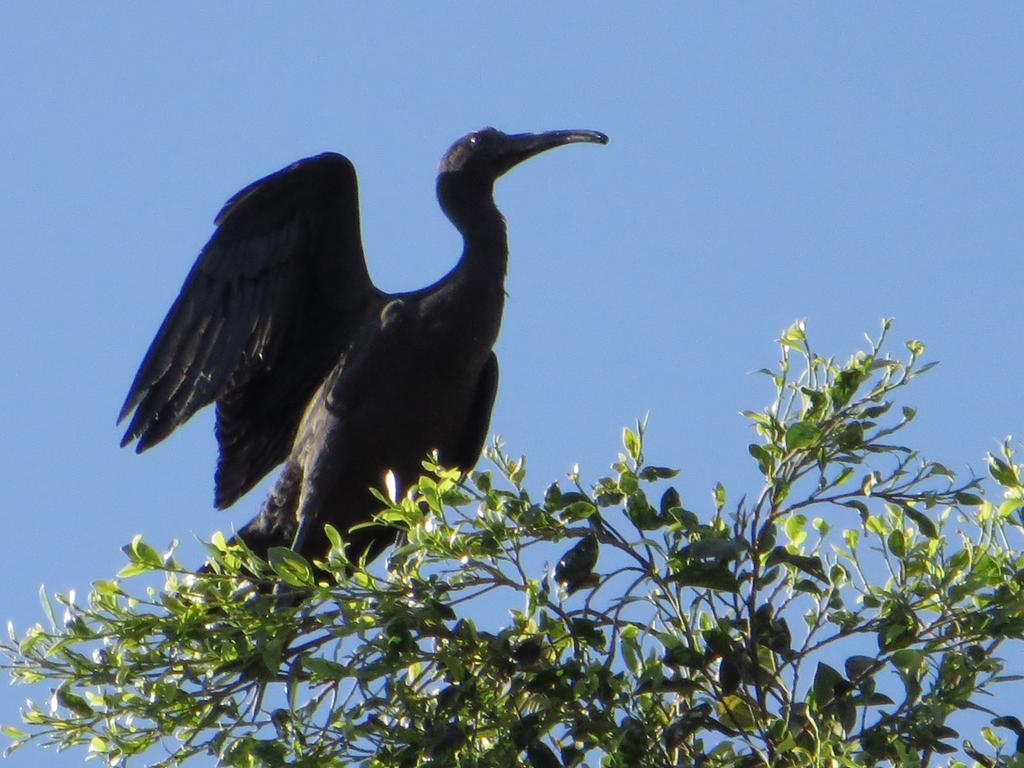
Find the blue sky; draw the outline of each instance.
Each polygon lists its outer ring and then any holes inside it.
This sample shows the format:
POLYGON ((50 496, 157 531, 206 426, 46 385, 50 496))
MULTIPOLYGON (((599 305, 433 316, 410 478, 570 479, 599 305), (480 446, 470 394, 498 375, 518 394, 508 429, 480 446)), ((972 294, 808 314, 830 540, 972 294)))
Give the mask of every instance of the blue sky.
MULTIPOLYGON (((22 628, 40 619, 38 585, 62 592, 114 574, 123 561, 119 548, 139 532, 158 547, 178 537, 185 560, 202 558, 194 538, 247 521, 260 501, 256 491, 225 514, 211 509, 215 446, 208 412, 142 458, 119 448, 114 418, 138 364, 224 201, 243 185, 298 158, 329 149, 349 155, 360 173, 364 242, 372 277, 385 290, 417 289, 445 273, 458 256, 460 241, 435 204, 433 184, 437 160, 455 137, 488 124, 509 131, 591 127, 610 135, 609 147, 573 146, 533 160, 498 182, 497 197, 510 231, 509 297, 498 351, 503 371, 492 427, 514 452, 525 452, 538 490, 579 461, 584 476, 596 479, 616 453, 621 426, 650 411, 649 458, 683 468, 678 485, 691 507, 706 506, 713 483, 724 480, 733 498, 756 489, 742 409, 762 407, 772 394, 755 369, 775 363, 778 332, 803 316, 818 350, 846 357, 888 316, 897 318, 893 339, 921 338, 942 365, 903 396, 920 414, 907 438, 950 467, 984 469, 984 456, 1007 434, 1024 434, 1020 307, 1024 188, 1024 11, 1019 4, 874 4, 851 11, 841 4, 482 4, 184 4, 121 5, 106 15, 80 4, 0 4, 0 126, 4 281, 0 281, 0 398, 6 531, 0 542, 5 577, 0 614, 22 628)), ((28 750, 8 761, 9 766, 80 765, 83 754, 55 755, 28 750)), ((12 722, 27 690, 0 686, 0 721, 12 722)))

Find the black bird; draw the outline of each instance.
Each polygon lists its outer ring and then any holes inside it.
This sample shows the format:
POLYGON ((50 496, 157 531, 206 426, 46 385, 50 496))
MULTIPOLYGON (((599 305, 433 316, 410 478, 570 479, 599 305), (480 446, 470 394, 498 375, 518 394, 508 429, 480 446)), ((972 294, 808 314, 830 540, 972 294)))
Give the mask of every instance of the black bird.
MULTIPOLYGON (((497 386, 498 364, 492 349, 500 329, 508 251, 505 223, 493 200, 493 182, 517 164, 548 149, 575 142, 608 143, 606 135, 585 129, 509 135, 489 127, 461 138, 443 155, 436 190, 442 210, 464 237, 463 255, 445 277, 423 290, 394 294, 382 293, 370 281, 361 246, 356 177, 350 160, 329 152, 302 160, 245 188, 229 200, 215 219, 216 231, 201 252, 136 374, 118 421, 133 413, 121 446, 135 442, 138 453, 160 442, 201 408, 216 401, 216 434, 220 451, 215 478, 215 505, 229 507, 280 462, 286 464, 257 516, 237 533, 250 548, 263 555, 271 546, 291 546, 308 557, 322 556, 329 547, 322 525, 329 522, 344 533, 380 509, 368 488, 380 488, 389 469, 401 488, 416 481, 425 455, 436 449, 443 464, 469 470, 476 462, 485 438, 497 386)), ((391 532, 365 527, 348 536, 352 554, 372 558, 393 540, 391 532)))

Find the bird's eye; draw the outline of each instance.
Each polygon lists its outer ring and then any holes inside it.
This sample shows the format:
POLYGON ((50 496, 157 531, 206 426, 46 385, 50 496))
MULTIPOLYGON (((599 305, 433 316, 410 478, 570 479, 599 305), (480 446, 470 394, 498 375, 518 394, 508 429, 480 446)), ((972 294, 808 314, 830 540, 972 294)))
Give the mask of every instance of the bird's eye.
POLYGON ((475 134, 470 136, 469 141, 470 144, 476 146, 479 142, 479 137, 475 134))

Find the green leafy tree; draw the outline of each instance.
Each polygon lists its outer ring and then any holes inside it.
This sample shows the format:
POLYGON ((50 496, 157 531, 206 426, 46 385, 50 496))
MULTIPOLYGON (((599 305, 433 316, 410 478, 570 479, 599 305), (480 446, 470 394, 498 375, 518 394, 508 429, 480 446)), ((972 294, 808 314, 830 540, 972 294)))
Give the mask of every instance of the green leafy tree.
POLYGON ((534 766, 894 766, 945 765, 1024 766, 1024 724, 992 702, 1008 702, 1020 679, 1001 655, 1024 635, 1024 593, 1019 548, 1024 522, 1024 488, 1009 440, 988 461, 988 478, 958 478, 947 468, 894 441, 916 413, 893 404, 896 393, 929 368, 915 340, 896 358, 885 352, 886 322, 879 337, 844 363, 814 354, 800 323, 783 333, 779 365, 767 373, 776 394, 766 410, 745 412, 757 437, 748 448, 764 482, 743 497, 717 483, 708 501, 684 499, 668 483, 676 471, 646 461, 643 424, 623 431, 623 447, 608 476, 585 482, 577 470, 538 493, 527 490, 525 462, 494 447, 488 453, 494 468, 464 477, 427 462, 424 477, 406 498, 382 499, 382 520, 404 533, 385 565, 369 569, 347 559, 338 533, 328 560, 312 564, 280 548, 265 562, 217 536, 209 547, 211 570, 199 576, 137 538, 125 549, 129 562, 115 579, 96 583, 84 604, 58 594, 63 621, 43 594, 48 623, 15 634, 1 647, 18 682, 52 685, 50 703, 25 708, 22 726, 4 728, 14 744, 82 745, 111 764, 173 765, 210 753, 226 766, 534 766))

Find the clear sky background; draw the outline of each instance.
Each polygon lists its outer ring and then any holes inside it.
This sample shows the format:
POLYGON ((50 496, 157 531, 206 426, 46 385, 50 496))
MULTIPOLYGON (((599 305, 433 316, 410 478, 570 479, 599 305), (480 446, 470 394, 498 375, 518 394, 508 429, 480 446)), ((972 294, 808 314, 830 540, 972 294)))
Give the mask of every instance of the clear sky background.
MULTIPOLYGON (((41 619, 38 585, 63 592, 112 575, 124 563, 119 548, 139 532, 158 547, 180 538, 184 562, 202 560, 196 538, 246 522, 260 503, 258 490, 224 513, 211 509, 215 445, 208 411, 142 458, 119 448, 115 416, 138 364, 225 200, 243 185, 298 158, 329 149, 348 155, 360 174, 364 247, 373 279, 385 290, 414 290, 451 268, 461 243, 435 204, 436 162, 454 138, 488 124, 510 132, 585 127, 609 134, 611 145, 565 147, 529 162, 499 181, 496 195, 510 232, 509 298, 499 347, 501 383, 491 426, 513 452, 527 452, 533 487, 540 489, 577 463, 594 480, 616 455, 621 426, 650 411, 648 457, 683 469, 678 485, 689 508, 708 509, 710 487, 722 479, 734 500, 757 489, 742 409, 762 407, 772 395, 765 379, 749 372, 776 362, 775 337, 794 320, 805 316, 817 350, 846 358, 886 316, 896 317, 893 341, 921 338, 942 365, 903 396, 920 414, 907 439, 952 468, 984 470, 984 457, 1006 434, 1024 434, 1021 298, 1024 185, 1024 6, 1017 3, 870 4, 851 12, 842 4, 319 3, 121 4, 0 3, 0 228, 4 244, 0 290, 0 480, 4 489, 0 615, 21 629, 41 619)), ((9 766, 79 766, 85 753, 58 755, 27 749, 8 761, 9 766)), ((0 722, 15 722, 24 696, 47 693, 1 686, 0 722)))

